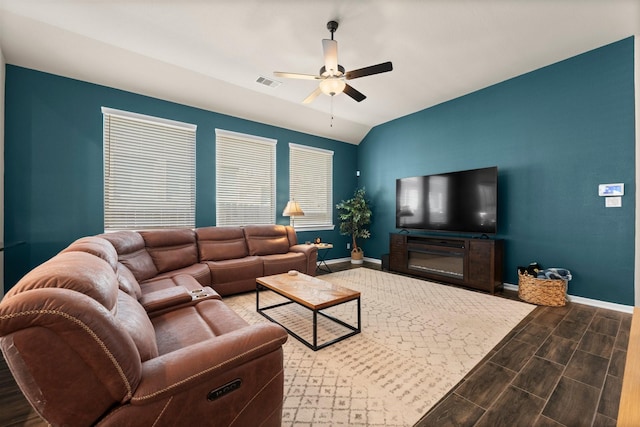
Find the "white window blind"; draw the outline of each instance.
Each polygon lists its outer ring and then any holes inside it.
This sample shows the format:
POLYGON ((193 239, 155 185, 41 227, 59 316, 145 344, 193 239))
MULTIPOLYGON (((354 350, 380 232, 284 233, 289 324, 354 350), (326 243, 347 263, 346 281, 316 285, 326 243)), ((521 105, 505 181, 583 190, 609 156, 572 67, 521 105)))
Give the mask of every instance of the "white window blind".
POLYGON ((276 186, 276 140, 216 129, 216 226, 236 226, 252 224, 275 224, 276 186))
POLYGON ((104 155, 104 231, 187 227, 191 228, 195 227, 195 154, 196 126, 189 124, 112 109, 103 107, 104 155))
POLYGON ((290 155, 290 199, 295 199, 299 204, 305 215, 294 219, 296 229, 333 229, 333 196, 332 192, 333 184, 333 151, 289 143, 290 155))

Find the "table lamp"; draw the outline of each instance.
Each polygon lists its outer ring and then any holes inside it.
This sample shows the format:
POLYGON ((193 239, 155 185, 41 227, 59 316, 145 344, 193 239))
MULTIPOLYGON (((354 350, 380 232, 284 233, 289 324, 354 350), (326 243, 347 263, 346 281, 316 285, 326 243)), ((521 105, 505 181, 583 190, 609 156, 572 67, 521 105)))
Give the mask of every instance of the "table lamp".
POLYGON ((284 210, 282 215, 291 217, 291 224, 295 229, 295 216, 304 216, 304 213, 297 202, 294 200, 289 200, 284 210))

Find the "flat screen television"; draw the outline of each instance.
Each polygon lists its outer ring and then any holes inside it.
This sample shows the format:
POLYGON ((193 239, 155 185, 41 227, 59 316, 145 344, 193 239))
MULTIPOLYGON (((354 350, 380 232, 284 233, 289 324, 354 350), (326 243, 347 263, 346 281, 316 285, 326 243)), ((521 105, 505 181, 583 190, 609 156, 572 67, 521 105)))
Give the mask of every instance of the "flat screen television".
POLYGON ((495 234, 497 230, 497 167, 484 168, 423 176, 396 179, 396 227, 401 229, 478 234, 495 234))

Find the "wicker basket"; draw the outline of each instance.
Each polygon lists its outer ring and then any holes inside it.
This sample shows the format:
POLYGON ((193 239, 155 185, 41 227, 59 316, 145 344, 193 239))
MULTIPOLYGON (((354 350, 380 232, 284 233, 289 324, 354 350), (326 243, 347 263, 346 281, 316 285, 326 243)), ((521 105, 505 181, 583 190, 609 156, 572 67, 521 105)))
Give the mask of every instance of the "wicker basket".
POLYGON ((518 294, 521 299, 527 302, 539 305, 550 306, 564 306, 566 302, 567 281, 560 279, 539 279, 529 275, 518 273, 519 279, 519 285, 518 294))

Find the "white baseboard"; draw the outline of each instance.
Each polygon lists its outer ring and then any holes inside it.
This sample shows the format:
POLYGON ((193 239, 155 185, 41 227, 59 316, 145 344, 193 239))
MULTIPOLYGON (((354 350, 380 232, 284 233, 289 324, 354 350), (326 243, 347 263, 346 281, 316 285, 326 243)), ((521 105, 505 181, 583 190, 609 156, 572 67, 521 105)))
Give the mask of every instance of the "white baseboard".
MULTIPOLYGON (((598 300, 577 296, 567 295, 569 301, 576 303, 617 311, 628 313, 633 313, 634 306, 631 306, 614 303, 598 300)), ((518 291, 518 286, 513 284, 504 283, 504 288, 509 290, 518 291)))
POLYGON ((344 258, 330 259, 326 260, 326 264, 336 264, 346 262, 350 262, 351 258, 350 257, 346 257, 344 258))

